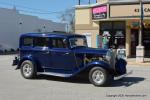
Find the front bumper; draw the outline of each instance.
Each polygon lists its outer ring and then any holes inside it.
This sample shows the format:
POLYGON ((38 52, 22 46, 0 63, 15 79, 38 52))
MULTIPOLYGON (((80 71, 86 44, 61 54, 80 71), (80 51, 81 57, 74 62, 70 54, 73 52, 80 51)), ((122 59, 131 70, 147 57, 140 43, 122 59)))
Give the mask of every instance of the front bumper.
POLYGON ((18 65, 19 61, 19 59, 20 58, 16 57, 15 58, 13 61, 12 66, 18 65))
POLYGON ((116 76, 115 75, 114 80, 118 80, 129 75, 133 73, 133 70, 130 71, 124 74, 119 76, 116 76))

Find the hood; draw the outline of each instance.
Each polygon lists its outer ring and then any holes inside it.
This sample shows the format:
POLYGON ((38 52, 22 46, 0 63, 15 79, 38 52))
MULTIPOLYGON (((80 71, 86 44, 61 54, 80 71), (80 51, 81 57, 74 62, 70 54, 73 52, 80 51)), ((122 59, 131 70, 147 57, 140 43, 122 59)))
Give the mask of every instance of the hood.
POLYGON ((89 48, 76 48, 74 49, 76 53, 81 53, 92 54, 105 55, 106 55, 106 54, 108 50, 109 49, 105 49, 95 48, 91 48, 87 47, 89 48))

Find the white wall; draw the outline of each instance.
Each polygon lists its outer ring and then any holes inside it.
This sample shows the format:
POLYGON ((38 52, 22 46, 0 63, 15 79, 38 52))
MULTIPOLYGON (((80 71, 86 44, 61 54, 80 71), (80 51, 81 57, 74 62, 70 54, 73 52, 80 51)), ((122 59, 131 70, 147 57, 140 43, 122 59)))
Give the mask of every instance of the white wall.
POLYGON ((4 9, 0 9, 0 47, 3 48, 7 48, 5 49, 10 48, 17 48, 18 43, 17 39, 18 41, 18 35, 19 37, 18 32, 17 18, 16 15, 17 17, 17 12, 15 12, 12 10, 4 9))
POLYGON ((18 48, 19 38, 20 34, 25 33, 33 32, 37 32, 41 31, 43 32, 60 31, 65 31, 66 24, 65 26, 65 24, 53 22, 50 20, 41 19, 35 16, 33 16, 21 14, 15 9, 12 9, 0 8, 0 50, 9 49, 11 48, 16 49, 18 48))

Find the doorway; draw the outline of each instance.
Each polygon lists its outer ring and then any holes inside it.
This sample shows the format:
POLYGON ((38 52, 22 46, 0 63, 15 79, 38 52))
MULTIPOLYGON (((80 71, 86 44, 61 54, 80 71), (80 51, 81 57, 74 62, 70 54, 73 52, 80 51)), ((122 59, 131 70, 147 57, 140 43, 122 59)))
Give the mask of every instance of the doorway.
POLYGON ((144 28, 143 33, 143 45, 145 48, 145 57, 150 58, 150 28, 144 28))
POLYGON ((114 47, 117 49, 120 48, 125 48, 125 39, 126 35, 125 32, 125 28, 126 24, 125 21, 107 21, 103 22, 100 22, 100 34, 102 37, 105 36, 106 33, 109 40, 108 45, 109 48, 114 47))
POLYGON ((136 57, 136 46, 138 46, 138 36, 139 30, 137 29, 131 29, 131 55, 132 57, 136 57))

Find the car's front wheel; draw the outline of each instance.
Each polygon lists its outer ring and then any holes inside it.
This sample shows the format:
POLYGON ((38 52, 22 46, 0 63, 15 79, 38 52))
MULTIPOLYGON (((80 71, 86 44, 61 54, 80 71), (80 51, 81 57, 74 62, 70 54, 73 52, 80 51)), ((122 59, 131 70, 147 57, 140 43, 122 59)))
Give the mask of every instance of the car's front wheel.
POLYGON ((93 85, 98 86, 103 86, 107 84, 108 80, 108 76, 109 76, 108 72, 104 69, 100 67, 95 67, 91 69, 89 73, 89 80, 93 85))
POLYGON ((33 61, 27 60, 26 60, 22 62, 20 70, 21 70, 21 73, 23 77, 27 79, 31 79, 36 77, 36 72, 37 74, 36 66, 31 62, 33 61))

